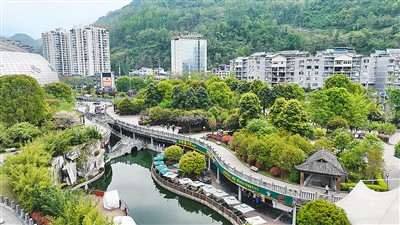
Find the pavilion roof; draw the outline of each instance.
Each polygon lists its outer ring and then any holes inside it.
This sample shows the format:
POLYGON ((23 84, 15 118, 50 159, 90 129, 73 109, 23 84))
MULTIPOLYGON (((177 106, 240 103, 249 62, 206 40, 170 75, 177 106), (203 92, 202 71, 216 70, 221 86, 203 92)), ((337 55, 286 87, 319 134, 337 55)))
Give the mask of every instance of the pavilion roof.
POLYGON ((307 158, 306 161, 299 165, 295 166, 296 169, 300 171, 315 173, 330 175, 337 176, 347 175, 347 174, 343 169, 341 165, 337 159, 335 155, 328 151, 323 148, 322 148, 307 158))

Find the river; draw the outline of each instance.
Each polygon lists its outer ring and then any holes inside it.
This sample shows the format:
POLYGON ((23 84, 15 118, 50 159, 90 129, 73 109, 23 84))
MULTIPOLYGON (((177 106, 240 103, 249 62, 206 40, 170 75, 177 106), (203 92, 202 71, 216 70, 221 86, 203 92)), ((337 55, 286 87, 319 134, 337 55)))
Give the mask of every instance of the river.
POLYGON ((222 224, 230 225, 231 223, 214 211, 204 205, 177 195, 163 188, 155 183, 151 177, 150 170, 152 159, 156 153, 154 151, 145 151, 135 152, 130 155, 124 156, 113 160, 106 166, 104 176, 89 186, 91 189, 108 190, 118 190, 120 198, 125 201, 129 208, 129 214, 135 220, 138 225, 167 224, 208 224, 213 225, 222 224))

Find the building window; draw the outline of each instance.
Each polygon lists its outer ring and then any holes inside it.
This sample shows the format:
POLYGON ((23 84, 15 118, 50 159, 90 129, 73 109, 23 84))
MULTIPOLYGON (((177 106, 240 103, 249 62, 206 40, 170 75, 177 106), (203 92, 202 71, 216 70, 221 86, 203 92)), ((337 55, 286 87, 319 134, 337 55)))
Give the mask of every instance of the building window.
POLYGON ((311 69, 311 66, 308 66, 305 68, 310 69, 311 69))
POLYGON ((318 83, 313 83, 312 86, 314 87, 318 86, 318 83))
POLYGON ((314 69, 319 69, 319 66, 314 66, 314 69))

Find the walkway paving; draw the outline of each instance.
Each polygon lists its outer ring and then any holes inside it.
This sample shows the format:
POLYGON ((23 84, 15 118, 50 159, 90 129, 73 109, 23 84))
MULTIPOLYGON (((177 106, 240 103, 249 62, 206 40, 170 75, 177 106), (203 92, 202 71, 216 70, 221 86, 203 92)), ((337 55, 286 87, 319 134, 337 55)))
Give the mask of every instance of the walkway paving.
MULTIPOLYGON (((248 167, 238 160, 236 156, 230 151, 222 146, 210 141, 202 140, 204 142, 208 144, 214 148, 221 159, 230 166, 235 168, 239 171, 243 171, 244 174, 249 175, 257 179, 261 179, 267 182, 272 182, 277 185, 283 186, 283 187, 287 185, 288 189, 299 190, 300 186, 295 184, 284 182, 280 180, 269 177, 253 171, 248 167)), ((120 116, 115 114, 112 108, 108 108, 107 111, 108 114, 115 119, 117 119, 130 124, 137 125, 139 120, 139 116, 133 115, 135 116, 120 116)), ((301 187, 302 190, 313 193, 323 194, 326 190, 323 188, 305 187, 301 187)), ((206 134, 200 133, 193 135, 189 135, 193 138, 200 140, 206 134)), ((150 127, 150 129, 154 129, 159 130, 170 132, 172 133, 172 130, 156 126, 154 127, 150 127)), ((345 192, 341 192, 340 194, 337 194, 332 191, 328 194, 334 194, 334 196, 344 197, 349 193, 345 192)), ((176 129, 174 133, 177 133, 176 129)))
POLYGON ((17 216, 16 216, 7 209, 5 208, 3 204, 0 204, 0 222, 2 218, 5 222, 4 224, 7 225, 22 225, 23 223, 19 220, 17 216))
MULTIPOLYGON (((394 157, 394 145, 398 143, 400 139, 400 134, 399 132, 395 134, 389 139, 389 144, 384 143, 384 153, 383 157, 385 161, 385 174, 389 172, 388 182, 389 186, 389 190, 393 190, 394 189, 400 187, 400 159, 396 157, 394 157)), ((387 180, 386 176, 384 179, 387 180)))

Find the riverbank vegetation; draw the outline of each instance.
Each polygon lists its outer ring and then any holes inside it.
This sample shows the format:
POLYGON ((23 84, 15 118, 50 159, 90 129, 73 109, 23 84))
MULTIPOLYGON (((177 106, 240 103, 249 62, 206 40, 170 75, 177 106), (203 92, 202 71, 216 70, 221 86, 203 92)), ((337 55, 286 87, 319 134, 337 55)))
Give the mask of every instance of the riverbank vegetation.
POLYGON ((54 186, 50 167, 53 156, 63 155, 74 146, 94 141, 103 138, 95 128, 79 126, 79 118, 72 111, 75 107, 75 103, 71 88, 67 85, 59 83, 53 83, 40 87, 35 79, 24 75, 11 75, 0 77, 0 85, 2 106, 0 112, 0 144, 5 148, 15 147, 17 152, 7 154, 4 160, 4 164, 0 167, 1 183, 0 194, 14 199, 40 224, 96 224, 100 225, 109 224, 108 219, 102 215, 98 208, 89 197, 85 197, 80 191, 73 191, 62 185, 54 186), (19 104, 15 105, 16 99, 25 99, 19 104), (9 111, 17 106, 15 114, 9 111), (60 109, 68 110, 60 113, 60 109), (30 99, 33 95, 34 99, 30 99))

